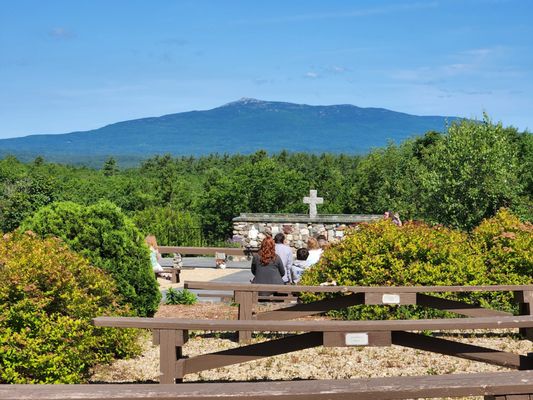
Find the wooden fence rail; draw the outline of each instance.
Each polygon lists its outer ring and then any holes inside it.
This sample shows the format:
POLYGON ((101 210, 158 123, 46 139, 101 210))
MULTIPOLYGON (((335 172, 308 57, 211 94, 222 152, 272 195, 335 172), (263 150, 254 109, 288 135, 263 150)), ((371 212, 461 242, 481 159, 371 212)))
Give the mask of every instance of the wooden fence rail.
POLYGON ((434 376, 393 377, 339 380, 289 381, 263 382, 190 383, 174 385, 123 384, 65 385, 0 385, 0 400, 68 400, 72 399, 85 400, 104 400, 108 399, 123 400, 145 399, 160 400, 176 399, 209 400, 243 399, 248 400, 374 400, 395 400, 417 398, 483 396, 487 399, 510 400, 533 400, 533 371, 495 373, 457 374, 434 376))
POLYGON ((533 354, 521 355, 423 335, 410 331, 477 329, 533 328, 533 316, 494 316, 488 317, 445 319, 413 320, 347 321, 282 321, 226 320, 192 320, 172 318, 100 317, 93 319, 94 326, 104 327, 153 329, 154 344, 160 344, 160 357, 161 383, 173 383, 177 380, 181 381, 185 375, 197 372, 319 346, 333 347, 356 346, 389 346, 393 344, 424 350, 521 370, 533 369, 533 354), (235 348, 188 358, 183 355, 182 347, 188 341, 188 330, 223 331, 299 332, 305 332, 235 348))
MULTIPOLYGON (((514 293, 514 300, 518 304, 520 315, 533 315, 533 285, 497 285, 475 286, 412 286, 380 287, 346 286, 323 286, 277 285, 185 281, 184 287, 192 290, 209 291, 224 291, 233 293, 234 301, 239 304, 238 316, 240 320, 286 320, 319 314, 356 305, 419 305, 470 317, 495 316, 512 315, 505 311, 490 309, 456 300, 445 299, 432 295, 436 293, 458 293, 507 291, 514 293), (297 296, 301 293, 326 293, 340 295, 335 297, 304 304, 292 304, 272 311, 260 312, 255 312, 255 306, 260 297, 258 293, 265 291, 297 296)), ((248 331, 239 331, 239 341, 244 342, 250 340, 252 334, 248 331)), ((523 328, 519 331, 523 336, 533 340, 533 328, 523 328)))
POLYGON ((226 255, 243 256, 247 256, 251 254, 258 249, 236 248, 210 247, 195 247, 173 246, 158 246, 158 249, 161 254, 170 254, 175 253, 191 255, 214 255, 217 253, 225 253, 226 255))

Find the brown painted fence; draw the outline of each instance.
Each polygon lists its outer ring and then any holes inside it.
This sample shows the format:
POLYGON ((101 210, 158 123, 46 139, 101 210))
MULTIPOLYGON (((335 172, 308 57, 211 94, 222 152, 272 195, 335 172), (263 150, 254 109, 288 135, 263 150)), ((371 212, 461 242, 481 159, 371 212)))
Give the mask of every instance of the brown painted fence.
POLYGON ((508 400, 533 400, 533 371, 443 375, 439 376, 423 376, 336 380, 263 382, 191 383, 176 385, 118 384, 79 385, 0 385, 0 400, 56 400, 60 399, 99 400, 109 399, 122 400, 147 399, 158 400, 179 399, 202 400, 219 400, 234 399, 257 400, 374 400, 378 399, 385 400, 420 398, 446 397, 483 396, 487 399, 508 400))
POLYGON ((533 369, 533 353, 523 355, 511 353, 424 335, 416 332, 431 330, 483 329, 488 330, 511 328, 533 328, 533 316, 493 316, 487 317, 418 320, 348 321, 335 321, 329 320, 311 321, 233 320, 192 320, 172 318, 98 317, 93 320, 94 326, 107 327, 153 329, 154 344, 160 344, 160 357, 161 383, 173 383, 177 380, 181 381, 185 375, 197 372, 319 346, 334 347, 357 346, 389 346, 393 344, 521 370, 533 369), (300 332, 292 335, 208 354, 188 358, 183 356, 182 347, 188 341, 188 330, 219 331, 300 332))
MULTIPOLYGON (((469 317, 496 316, 508 316, 512 314, 499 310, 489 309, 459 301, 444 299, 432 294, 439 293, 495 292, 507 291, 514 293, 514 299, 518 303, 520 315, 533 315, 533 285, 500 285, 478 286, 406 286, 384 287, 340 286, 319 286, 273 285, 209 282, 186 281, 183 286, 189 289, 211 291, 228 291, 233 292, 234 301, 239 304, 239 320, 286 320, 319 314, 360 304, 373 305, 404 305, 415 304, 450 312, 469 317), (332 293, 340 296, 305 304, 295 304, 282 307, 272 311, 262 312, 256 312, 255 307, 259 298, 259 293, 264 291, 275 292, 279 294, 289 294, 296 297, 301 293, 332 293)), ((242 330, 239 334, 239 340, 244 343, 251 338, 251 332, 242 330)), ((523 328, 520 333, 533 341, 533 329, 523 328)))
POLYGON ((225 253, 226 255, 243 256, 247 256, 251 254, 258 249, 229 248, 219 247, 195 247, 173 246, 158 246, 158 249, 161 254, 167 254, 178 253, 182 255, 186 254, 189 255, 214 255, 217 253, 225 253))

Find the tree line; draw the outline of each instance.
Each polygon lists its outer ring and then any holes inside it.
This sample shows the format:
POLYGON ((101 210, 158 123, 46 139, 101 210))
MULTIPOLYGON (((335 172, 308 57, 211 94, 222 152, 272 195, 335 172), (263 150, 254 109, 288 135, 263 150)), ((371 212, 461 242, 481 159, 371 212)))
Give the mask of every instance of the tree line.
POLYGON ((4 232, 11 232, 43 206, 60 201, 69 201, 84 205, 94 204, 103 199, 108 200, 121 208, 145 234, 155 234, 161 244, 184 245, 218 244, 232 236, 232 218, 243 212, 277 212, 306 213, 307 209, 301 200, 312 187, 326 200, 318 209, 319 213, 381 213, 389 209, 400 212, 402 219, 415 219, 469 231, 484 219, 495 215, 499 208, 505 207, 524 220, 533 220, 533 134, 493 123, 486 115, 483 121, 463 121, 451 124, 444 133, 432 132, 402 142, 375 149, 366 155, 293 153, 288 151, 270 154, 260 150, 252 154, 214 154, 198 157, 160 155, 147 159, 139 167, 123 169, 111 156, 100 169, 50 163, 40 157, 29 163, 23 163, 11 156, 0 160, 0 229, 4 232))

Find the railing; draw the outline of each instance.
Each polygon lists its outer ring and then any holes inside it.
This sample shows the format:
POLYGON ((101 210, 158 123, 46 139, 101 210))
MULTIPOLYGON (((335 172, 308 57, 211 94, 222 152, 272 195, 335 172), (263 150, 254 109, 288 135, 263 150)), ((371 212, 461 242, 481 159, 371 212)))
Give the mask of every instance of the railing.
POLYGON ((267 399, 278 400, 300 399, 319 400, 344 399, 371 399, 394 400, 420 398, 483 396, 487 399, 509 400, 530 399, 533 391, 533 371, 513 371, 514 372, 479 373, 371 378, 332 380, 250 382, 183 383, 178 385, 129 384, 42 385, 0 385, 0 399, 16 400, 99 399, 129 400, 136 399, 166 400, 170 399, 181 400, 227 400, 234 399, 263 400, 267 399))
POLYGON ((527 354, 523 355, 426 335, 419 331, 435 330, 444 331, 463 329, 480 329, 489 330, 511 328, 533 328, 533 316, 500 316, 448 319, 355 321, 336 321, 328 320, 312 321, 240 320, 193 320, 173 318, 100 317, 93 318, 93 325, 101 327, 152 329, 154 345, 160 344, 160 370, 162 374, 160 383, 170 383, 181 382, 185 375, 192 373, 208 370, 314 347, 386 346, 397 345, 519 370, 533 370, 533 355, 527 354), (215 331, 246 331, 296 333, 217 352, 188 357, 183 354, 183 347, 188 340, 190 330, 215 331))
POLYGON ((252 248, 243 248, 221 247, 196 247, 174 246, 158 246, 158 249, 161 254, 167 254, 178 253, 182 255, 213 255, 213 256, 217 253, 223 253, 227 255, 240 256, 248 256, 252 254, 258 249, 252 248))

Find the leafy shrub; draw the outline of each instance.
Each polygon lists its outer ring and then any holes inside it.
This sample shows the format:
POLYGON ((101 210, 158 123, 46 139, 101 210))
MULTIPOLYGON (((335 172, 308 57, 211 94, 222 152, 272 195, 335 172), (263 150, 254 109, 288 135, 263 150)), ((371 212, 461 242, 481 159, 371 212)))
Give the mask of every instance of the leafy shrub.
POLYGON ((117 356, 133 355, 139 352, 135 331, 96 328, 91 323, 91 318, 101 315, 130 315, 128 308, 119 306, 120 296, 117 292, 113 281, 104 271, 93 267, 84 259, 70 250, 58 239, 39 239, 30 234, 17 233, 4 236, 0 241, 0 345, 0 383, 78 383, 84 380, 90 366, 98 362, 108 361, 117 356))
POLYGON ((533 226, 530 222, 523 223, 507 209, 501 209, 494 217, 483 221, 473 232, 472 237, 472 241, 479 247, 479 251, 483 254, 489 273, 490 279, 496 282, 500 281, 503 274, 509 279, 516 279, 517 282, 523 282, 525 277, 533 277, 533 226))
POLYGON ((168 288, 165 299, 165 303, 174 305, 177 304, 182 304, 191 305, 197 303, 197 296, 193 293, 187 289, 184 289, 179 291, 173 288, 168 288))
MULTIPOLYGON (((494 217, 485 220, 472 232, 471 245, 482 254, 487 270, 487 279, 490 284, 506 283, 511 284, 528 284, 533 282, 533 225, 527 222, 523 223, 507 209, 500 209, 494 217)), ((491 295, 491 304, 504 304, 511 301, 512 294, 499 292, 491 295)))
POLYGON ((12 177, 16 179, 6 181, 0 191, 0 229, 4 232, 9 232, 15 230, 24 218, 32 215, 37 209, 54 201, 57 189, 54 177, 34 171, 26 176, 12 177))
MULTIPOLYGON (((531 273, 527 274, 527 270, 531 271, 531 236, 526 240, 526 233, 515 245, 518 249, 512 253, 518 256, 516 260, 502 259, 504 253, 509 257, 510 251, 487 251, 489 242, 495 250, 494 237, 501 238, 502 221, 507 214, 503 214, 483 223, 476 232, 473 239, 469 238, 466 233, 438 226, 432 227, 418 223, 408 223, 400 228, 388 221, 381 221, 360 227, 349 232, 341 243, 327 250, 319 263, 304 273, 300 284, 307 285, 316 285, 322 282, 335 281, 340 285, 381 286, 476 285, 493 284, 515 284, 532 282, 531 273), (494 268, 491 264, 497 263, 500 267, 494 268)), ((355 306, 342 316, 356 319, 361 318, 388 318, 427 317, 442 314, 434 310, 413 306, 391 307, 355 306)), ((511 311, 514 307, 509 293, 450 293, 436 295, 511 311)), ((303 297, 307 302, 324 296, 307 294, 303 297)))
POLYGON ((205 244, 202 241, 201 221, 198 216, 192 213, 180 211, 170 207, 151 207, 134 213, 132 220, 144 235, 155 235, 159 245, 176 246, 196 246, 200 247, 205 244))
POLYGON ((130 220, 113 204, 107 201, 102 201, 91 206, 83 206, 70 202, 57 202, 41 209, 23 224, 23 229, 29 229, 42 236, 54 235, 61 238, 74 250, 87 257, 92 264, 108 272, 115 280, 124 300, 131 305, 140 316, 150 316, 154 314, 161 298, 153 271, 150 262, 149 251, 144 242, 143 236, 130 220))

